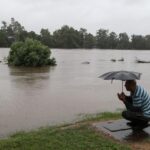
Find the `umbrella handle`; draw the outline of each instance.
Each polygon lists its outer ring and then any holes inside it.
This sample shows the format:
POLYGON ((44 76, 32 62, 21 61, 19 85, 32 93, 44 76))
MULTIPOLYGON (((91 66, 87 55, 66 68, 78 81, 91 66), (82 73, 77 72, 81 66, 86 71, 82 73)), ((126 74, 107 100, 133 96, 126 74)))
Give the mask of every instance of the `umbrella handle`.
POLYGON ((123 92, 123 79, 122 81, 122 94, 123 92))

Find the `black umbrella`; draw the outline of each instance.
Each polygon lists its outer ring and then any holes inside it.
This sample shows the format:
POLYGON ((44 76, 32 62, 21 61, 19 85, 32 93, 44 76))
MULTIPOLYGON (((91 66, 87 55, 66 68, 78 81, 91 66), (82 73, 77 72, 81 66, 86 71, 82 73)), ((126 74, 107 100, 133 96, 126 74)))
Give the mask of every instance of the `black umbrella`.
POLYGON ((100 78, 104 79, 105 80, 122 80, 122 92, 123 90, 123 81, 130 80, 139 80, 141 75, 141 73, 129 71, 111 71, 113 72, 108 72, 100 76, 100 78))

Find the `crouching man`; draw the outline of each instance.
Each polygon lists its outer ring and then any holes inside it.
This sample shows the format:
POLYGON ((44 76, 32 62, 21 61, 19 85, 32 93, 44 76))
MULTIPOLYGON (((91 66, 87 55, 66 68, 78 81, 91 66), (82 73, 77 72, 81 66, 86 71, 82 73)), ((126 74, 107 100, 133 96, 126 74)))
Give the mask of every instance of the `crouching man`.
POLYGON ((123 93, 117 94, 120 101, 121 100, 125 105, 127 110, 123 111, 122 114, 123 118, 124 118, 130 121, 131 122, 127 123, 129 125, 133 127, 135 127, 139 129, 143 129, 143 128, 148 126, 148 122, 150 119, 150 96, 146 90, 142 87, 139 85, 137 85, 135 80, 128 80, 125 82, 125 86, 126 90, 130 92, 130 96, 128 96, 123 93))

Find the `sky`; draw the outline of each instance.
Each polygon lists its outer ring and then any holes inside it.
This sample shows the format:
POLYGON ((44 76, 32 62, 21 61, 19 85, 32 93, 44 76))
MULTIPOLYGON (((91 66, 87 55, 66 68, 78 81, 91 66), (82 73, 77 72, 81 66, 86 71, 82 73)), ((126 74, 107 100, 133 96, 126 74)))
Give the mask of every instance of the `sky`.
POLYGON ((61 28, 64 25, 68 25, 78 30, 81 28, 86 28, 88 32, 89 32, 95 35, 97 30, 101 29, 107 29, 111 32, 113 31, 118 34, 124 32, 130 35, 134 34, 139 35, 137 34, 143 35, 150 34, 150 0, 0 0, 0 23, 3 21, 10 23, 10 20, 12 17, 24 26, 27 31, 34 31, 39 34, 42 27, 48 29, 51 33, 56 30, 61 28))

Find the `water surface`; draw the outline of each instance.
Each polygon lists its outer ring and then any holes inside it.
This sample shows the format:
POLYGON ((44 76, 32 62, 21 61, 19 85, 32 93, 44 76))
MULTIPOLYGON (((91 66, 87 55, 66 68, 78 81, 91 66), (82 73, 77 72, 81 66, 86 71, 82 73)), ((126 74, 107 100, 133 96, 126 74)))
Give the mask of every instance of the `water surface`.
MULTIPOLYGON (((114 111, 117 109, 124 108, 123 104, 118 99, 117 101, 116 93, 121 91, 121 81, 114 81, 112 85, 110 81, 104 81, 97 76, 109 71, 120 70, 131 70, 141 72, 143 72, 142 79, 138 82, 150 91, 150 79, 149 81, 150 74, 149 67, 150 69, 150 64, 139 64, 135 63, 135 57, 143 59, 150 60, 150 51, 108 50, 68 50, 52 49, 52 55, 56 58, 58 66, 54 67, 33 68, 11 67, 3 63, 0 63, 0 112, 0 137, 17 131, 37 128, 42 126, 58 124, 59 123, 71 121, 77 118, 79 114, 90 113, 94 113, 106 111, 114 111), (110 59, 114 58, 119 59, 124 56, 125 61, 123 62, 116 61, 111 63, 110 59), (89 64, 83 63, 84 61, 89 62, 89 64)), ((7 48, 0 48, 0 60, 1 60, 8 55, 9 49, 7 48)))

